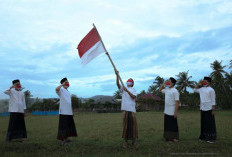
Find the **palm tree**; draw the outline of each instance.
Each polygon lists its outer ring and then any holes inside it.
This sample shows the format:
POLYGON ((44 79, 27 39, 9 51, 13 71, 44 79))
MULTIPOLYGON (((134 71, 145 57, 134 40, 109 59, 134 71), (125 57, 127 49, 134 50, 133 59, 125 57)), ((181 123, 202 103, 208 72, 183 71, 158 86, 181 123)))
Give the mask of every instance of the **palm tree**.
POLYGON ((163 78, 159 76, 158 76, 154 79, 156 80, 152 83, 155 83, 157 87, 158 88, 162 87, 161 86, 164 82, 164 78, 163 78))
POLYGON ((155 94, 157 91, 157 87, 154 85, 150 85, 147 92, 150 93, 151 93, 155 94))
POLYGON ((211 62, 211 66, 210 66, 213 70, 213 72, 209 75, 211 76, 213 80, 222 80, 224 79, 224 75, 228 73, 223 69, 227 66, 222 66, 221 63, 222 65, 222 61, 220 62, 216 60, 212 63, 211 62))
POLYGON ((145 90, 142 90, 137 96, 137 98, 139 98, 145 95, 146 94, 145 90))
POLYGON ((190 88, 194 88, 196 84, 196 82, 195 81, 191 81, 189 80, 193 77, 192 76, 188 76, 188 73, 189 71, 185 72, 181 72, 177 75, 176 76, 178 77, 177 81, 176 85, 177 83, 177 88, 180 92, 180 100, 182 103, 183 104, 188 104, 190 106, 192 102, 191 98, 189 94, 189 92, 187 92, 187 88, 189 87, 190 88))
POLYGON ((157 94, 159 89, 164 82, 164 78, 163 78, 159 76, 158 76, 154 79, 156 80, 152 83, 154 84, 150 86, 148 90, 149 93, 157 94))
POLYGON ((188 73, 189 71, 185 72, 181 72, 177 75, 176 76, 178 77, 177 81, 176 85, 177 83, 177 88, 180 92, 185 93, 187 93, 187 87, 192 88, 194 88, 196 84, 196 83, 195 81, 191 81, 189 80, 193 77, 192 76, 188 76, 188 73))
POLYGON ((230 60, 230 63, 229 68, 232 69, 232 60, 230 60))
POLYGON ((228 87, 229 85, 230 91, 232 88, 232 72, 229 74, 225 74, 225 82, 228 87))
POLYGON ((33 95, 30 94, 32 93, 28 90, 27 89, 24 93, 25 97, 26 105, 29 106, 30 100, 30 99, 33 95))
POLYGON ((227 66, 222 66, 222 61, 220 62, 216 60, 213 63, 212 62, 210 67, 214 70, 213 71, 210 75, 211 76, 215 86, 218 90, 222 89, 226 97, 227 103, 228 104, 230 104, 230 101, 228 91, 226 88, 225 84, 225 80, 224 75, 230 75, 223 69, 227 66))
POLYGON ((115 91, 114 95, 113 95, 115 99, 122 99, 121 93, 118 89, 117 91, 115 91))

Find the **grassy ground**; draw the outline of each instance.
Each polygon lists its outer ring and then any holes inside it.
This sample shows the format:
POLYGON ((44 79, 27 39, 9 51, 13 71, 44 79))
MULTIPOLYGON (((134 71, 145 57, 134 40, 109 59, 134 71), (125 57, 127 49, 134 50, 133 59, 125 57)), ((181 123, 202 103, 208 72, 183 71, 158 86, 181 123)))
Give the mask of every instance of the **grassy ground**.
POLYGON ((180 136, 180 142, 176 143, 169 142, 165 142, 162 137, 163 135, 163 112, 141 112, 137 114, 140 147, 136 150, 133 146, 126 150, 122 148, 122 141, 121 137, 122 129, 122 113, 106 113, 102 114, 92 113, 79 113, 74 116, 78 134, 78 138, 73 138, 73 142, 66 146, 61 146, 59 141, 56 139, 58 123, 58 116, 35 116, 29 115, 25 118, 27 127, 28 137, 24 143, 9 142, 5 142, 5 138, 8 125, 9 117, 0 117, 0 156, 31 156, 88 156, 92 157, 99 156, 107 157, 112 156, 146 156, 150 157, 157 156, 232 156, 232 111, 218 111, 216 114, 216 120, 218 139, 216 143, 210 144, 203 142, 198 142, 198 138, 200 131, 200 111, 179 111, 178 120, 180 136))

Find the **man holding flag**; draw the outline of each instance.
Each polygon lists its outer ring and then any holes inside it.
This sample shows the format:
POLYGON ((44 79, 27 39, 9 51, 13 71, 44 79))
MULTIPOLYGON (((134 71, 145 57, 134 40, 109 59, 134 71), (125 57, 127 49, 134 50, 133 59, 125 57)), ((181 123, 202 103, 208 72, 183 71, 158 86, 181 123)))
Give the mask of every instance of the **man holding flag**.
POLYGON ((134 82, 131 78, 127 82, 127 87, 124 86, 121 78, 109 54, 106 49, 102 40, 94 24, 93 26, 95 27, 90 30, 90 31, 81 41, 78 45, 77 49, 80 57, 82 61, 82 66, 86 65, 88 63, 93 59, 102 53, 105 53, 108 57, 113 67, 117 77, 117 85, 120 90, 122 93, 122 106, 121 108, 123 112, 124 117, 123 122, 123 133, 122 137, 125 139, 125 143, 123 145, 124 149, 128 147, 128 143, 127 140, 132 140, 132 144, 136 147, 138 147, 139 146, 136 140, 137 140, 138 136, 137 123, 135 115, 136 110, 135 109, 136 90, 133 88, 134 82), (121 84, 120 86, 119 82, 120 80, 121 84))
POLYGON ((123 132, 122 137, 125 141, 123 145, 124 149, 128 147, 128 140, 132 140, 132 145, 138 148, 139 145, 137 141, 138 137, 138 132, 136 116, 135 114, 136 110, 135 105, 136 107, 136 90, 132 87, 134 86, 134 82, 131 78, 127 80, 127 87, 123 86, 120 85, 119 80, 119 76, 118 71, 115 71, 116 75, 116 83, 118 88, 122 94, 122 98, 121 109, 123 112, 123 132))

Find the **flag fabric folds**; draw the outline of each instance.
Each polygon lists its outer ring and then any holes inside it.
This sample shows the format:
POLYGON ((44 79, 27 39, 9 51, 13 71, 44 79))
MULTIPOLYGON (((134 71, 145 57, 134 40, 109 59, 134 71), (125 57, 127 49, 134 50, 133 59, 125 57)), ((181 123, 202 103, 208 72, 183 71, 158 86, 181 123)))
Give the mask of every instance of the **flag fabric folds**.
POLYGON ((82 66, 86 65, 88 63, 96 57, 102 53, 105 53, 106 51, 104 47, 100 37, 98 33, 96 28, 94 27, 81 41, 78 45, 78 47, 77 47, 79 55, 82 61, 82 66))

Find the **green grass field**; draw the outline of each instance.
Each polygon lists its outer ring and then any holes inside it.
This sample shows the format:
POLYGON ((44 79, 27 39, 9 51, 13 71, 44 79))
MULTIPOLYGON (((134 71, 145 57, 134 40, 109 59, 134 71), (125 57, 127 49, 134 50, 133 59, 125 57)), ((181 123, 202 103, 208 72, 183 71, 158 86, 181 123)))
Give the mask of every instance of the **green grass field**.
POLYGON ((176 143, 170 142, 165 142, 163 139, 163 112, 141 112, 137 113, 140 148, 136 150, 135 148, 131 147, 127 149, 123 149, 122 146, 123 141, 121 137, 122 129, 122 113, 106 113, 102 114, 94 113, 78 113, 74 116, 78 134, 78 138, 73 138, 73 142, 66 146, 61 146, 59 141, 56 139, 58 124, 58 116, 36 116, 28 115, 25 119, 27 128, 28 138, 24 143, 10 142, 6 142, 5 138, 8 125, 9 117, 0 117, 0 156, 28 156, 32 157, 39 156, 99 156, 107 157, 112 156, 161 156, 232 156, 232 111, 216 111, 216 120, 218 139, 216 143, 210 144, 198 141, 198 137, 200 132, 200 111, 180 111, 178 117, 178 121, 180 137, 180 142, 176 143))

